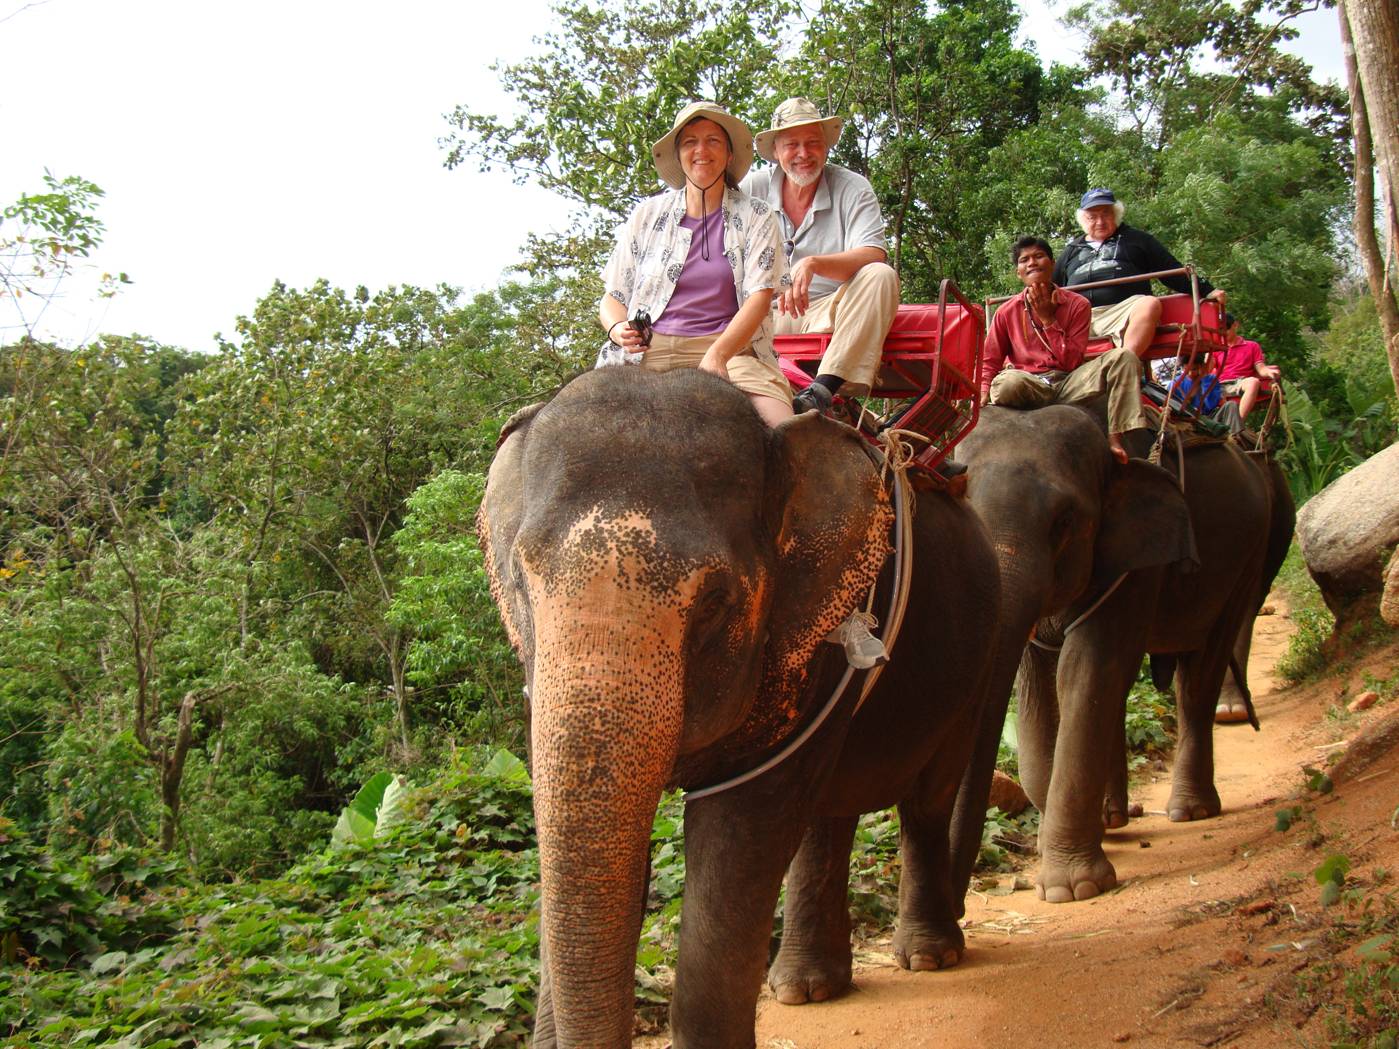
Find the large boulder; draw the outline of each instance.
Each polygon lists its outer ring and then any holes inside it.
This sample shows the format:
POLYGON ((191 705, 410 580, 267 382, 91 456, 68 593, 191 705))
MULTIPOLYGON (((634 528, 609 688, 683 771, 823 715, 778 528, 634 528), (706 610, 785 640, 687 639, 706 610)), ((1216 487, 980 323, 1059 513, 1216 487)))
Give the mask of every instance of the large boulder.
POLYGON ((1381 618, 1390 626, 1399 627, 1399 550, 1396 550, 1385 573, 1385 580, 1380 609, 1381 618))
POLYGON ((1376 614, 1385 585, 1386 565, 1399 541, 1399 443, 1385 449, 1323 489, 1302 507, 1297 518, 1296 534, 1304 559, 1329 609, 1336 617, 1338 635, 1357 620, 1376 614))

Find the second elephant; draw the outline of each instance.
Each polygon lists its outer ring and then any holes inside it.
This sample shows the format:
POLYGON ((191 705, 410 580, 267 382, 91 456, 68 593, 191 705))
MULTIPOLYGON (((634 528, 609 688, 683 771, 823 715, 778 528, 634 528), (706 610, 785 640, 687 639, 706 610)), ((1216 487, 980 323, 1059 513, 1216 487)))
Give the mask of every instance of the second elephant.
POLYGON ((1025 791, 1041 811, 1039 893, 1053 903, 1085 899, 1116 886, 1116 872, 1101 848, 1104 828, 1126 823, 1124 703, 1146 653, 1168 654, 1175 659, 1179 732, 1173 788, 1167 808, 1172 821, 1217 816, 1221 804, 1213 782, 1212 730, 1215 705, 1237 638, 1254 616, 1290 542, 1294 508, 1278 467, 1225 441, 1185 450, 1184 489, 1177 484, 1175 455, 1167 456, 1168 471, 1134 459, 1122 467, 1111 461, 1101 423, 1078 407, 1058 406, 1031 412, 989 408, 957 454, 968 467, 969 496, 988 527, 1001 565, 1003 593, 1001 642, 975 754, 958 808, 955 869, 968 875, 980 833, 975 800, 984 802, 1009 687, 1018 670, 1020 766, 1025 791))

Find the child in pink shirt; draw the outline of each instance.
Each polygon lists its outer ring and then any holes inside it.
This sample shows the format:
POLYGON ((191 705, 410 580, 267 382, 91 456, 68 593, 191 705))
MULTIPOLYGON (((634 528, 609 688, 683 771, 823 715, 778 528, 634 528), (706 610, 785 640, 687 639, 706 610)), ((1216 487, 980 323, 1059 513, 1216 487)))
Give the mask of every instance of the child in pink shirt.
POLYGON ((1238 321, 1232 313, 1225 313, 1226 349, 1219 354, 1219 379, 1226 396, 1239 396, 1239 416, 1246 419, 1256 402, 1264 380, 1278 381, 1281 370, 1264 362, 1261 347, 1257 342, 1244 339, 1238 333, 1238 321))

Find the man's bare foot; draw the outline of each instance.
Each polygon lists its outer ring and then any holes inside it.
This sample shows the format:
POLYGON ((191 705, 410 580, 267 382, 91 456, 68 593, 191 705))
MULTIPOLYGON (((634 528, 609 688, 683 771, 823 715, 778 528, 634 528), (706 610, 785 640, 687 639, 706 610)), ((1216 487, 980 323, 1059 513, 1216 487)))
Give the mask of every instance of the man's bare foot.
POLYGON ((1125 465, 1128 460, 1128 454, 1122 443, 1120 434, 1110 434, 1108 438, 1109 449, 1111 454, 1118 463, 1125 465))

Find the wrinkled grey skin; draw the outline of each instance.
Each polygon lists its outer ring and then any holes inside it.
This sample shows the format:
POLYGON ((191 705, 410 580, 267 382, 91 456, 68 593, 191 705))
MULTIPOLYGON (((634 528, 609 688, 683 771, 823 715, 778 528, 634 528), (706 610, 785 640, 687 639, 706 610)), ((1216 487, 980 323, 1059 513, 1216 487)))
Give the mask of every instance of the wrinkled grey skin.
MULTIPOLYGON (((890 509, 875 466, 852 430, 809 414, 769 431, 733 386, 695 370, 661 375, 615 367, 581 376, 548 404, 511 421, 491 471, 478 525, 497 603, 526 672, 542 885, 542 973, 535 1046, 630 1046, 634 961, 647 879, 650 824, 662 789, 714 783, 772 754, 824 704, 845 666, 841 651, 822 640, 865 596, 887 555, 890 509)), ((855 815, 899 801, 906 816, 902 950, 914 959, 961 951, 948 865, 947 824, 970 746, 998 600, 996 565, 979 521, 963 500, 925 492, 918 500, 914 587, 900 652, 856 718, 852 689, 803 749, 753 782, 686 805, 687 877, 671 1024, 675 1047, 753 1047, 755 1010, 783 871, 802 845, 790 882, 784 950, 773 971, 803 994, 822 998, 848 984, 850 946, 844 880, 855 815), (830 883, 839 856, 840 885, 830 883)))
POLYGON ((1236 641, 1251 622, 1291 540, 1292 505, 1280 470, 1225 443, 1187 451, 1185 491, 1179 489, 1173 451, 1160 470, 1136 459, 1118 467, 1109 456, 1101 424, 1079 408, 1058 406, 1029 413, 989 407, 957 455, 968 467, 968 494, 992 536, 1003 574, 1001 638, 974 757, 965 779, 954 835, 958 878, 969 876, 981 832, 974 799, 985 799, 1010 683, 1018 676, 1020 769, 1026 792, 1041 811, 1039 893, 1053 903, 1087 899, 1116 885, 1116 874, 1101 848, 1104 827, 1126 823, 1125 699, 1145 653, 1160 653, 1175 663, 1179 736, 1169 817, 1179 821, 1217 816, 1221 806, 1213 782, 1213 712, 1236 641), (1062 629, 1083 614, 1125 572, 1125 580, 1092 615, 1065 636, 1062 629), (1025 643, 1033 628, 1042 641, 1064 641, 1059 654, 1025 643))

